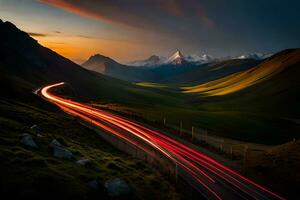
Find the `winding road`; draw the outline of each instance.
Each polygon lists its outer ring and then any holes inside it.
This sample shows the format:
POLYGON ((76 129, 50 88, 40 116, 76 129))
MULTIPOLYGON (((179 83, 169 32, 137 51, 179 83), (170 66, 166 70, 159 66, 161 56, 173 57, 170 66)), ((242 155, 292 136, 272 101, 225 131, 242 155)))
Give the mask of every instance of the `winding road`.
POLYGON ((39 95, 58 106, 66 112, 82 119, 107 132, 145 152, 153 155, 153 151, 158 152, 163 158, 171 163, 176 171, 176 175, 185 180, 193 187, 200 192, 203 197, 207 199, 255 199, 259 200, 280 199, 285 199, 280 196, 260 185, 246 178, 215 160, 192 148, 160 132, 144 126, 139 123, 111 113, 77 102, 57 96, 50 92, 51 89, 64 85, 63 82, 44 87, 40 90, 39 95))

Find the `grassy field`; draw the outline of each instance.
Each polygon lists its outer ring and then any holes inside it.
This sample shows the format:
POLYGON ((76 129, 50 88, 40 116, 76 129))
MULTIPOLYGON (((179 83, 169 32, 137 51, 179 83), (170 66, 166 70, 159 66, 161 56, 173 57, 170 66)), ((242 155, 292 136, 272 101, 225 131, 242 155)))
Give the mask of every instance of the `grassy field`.
MULTIPOLYGON (((224 110, 220 110, 217 108, 213 110, 204 109, 205 106, 201 107, 194 106, 186 107, 169 107, 161 105, 146 106, 126 105, 127 106, 116 104, 108 104, 104 107, 124 113, 137 115, 149 121, 155 121, 163 124, 164 118, 166 121, 166 125, 172 128, 179 130, 180 124, 182 122, 182 130, 190 133, 192 126, 196 129, 207 129, 209 134, 248 142, 252 142, 260 144, 279 144, 293 139, 298 137, 299 129, 299 125, 289 120, 277 118, 270 115, 242 111, 224 110)), ((195 132, 195 134, 199 134, 199 132, 195 132)))
POLYGON ((146 87, 160 88, 169 87, 166 85, 158 83, 146 82, 140 82, 136 83, 136 85, 146 87))
POLYGON ((146 164, 123 153, 110 146, 95 133, 80 125, 73 119, 67 118, 63 113, 58 111, 55 107, 43 102, 36 100, 37 104, 1 99, 0 108, 1 113, 0 122, 1 129, 0 142, 0 157, 1 161, 0 172, 0 190, 3 195, 9 195, 9 197, 51 199, 51 198, 80 199, 109 199, 103 185, 104 181, 117 177, 124 178, 129 184, 132 190, 130 199, 179 199, 180 197, 166 180, 146 164), (66 160, 54 157, 49 144, 54 139, 56 139, 65 145, 75 156, 75 160, 66 160), (21 144, 19 135, 25 132, 32 134, 34 139, 40 148, 37 149, 30 148, 21 144), (95 191, 87 186, 88 182, 97 179, 101 182, 100 190, 95 191), (39 125, 42 130, 42 137, 38 137, 30 128, 33 124, 39 125), (84 166, 80 166, 74 162, 82 158, 91 160, 91 164, 84 166))
POLYGON ((212 84, 215 89, 207 89, 206 94, 198 93, 185 93, 181 91, 179 85, 163 85, 165 87, 156 87, 161 85, 152 83, 141 83, 129 88, 131 92, 136 93, 136 100, 131 96, 127 99, 126 95, 117 101, 104 101, 100 98, 92 101, 95 103, 105 104, 113 109, 123 112, 132 113, 151 121, 158 121, 162 123, 165 119, 167 125, 174 128, 179 129, 181 121, 183 129, 190 131, 192 127, 200 129, 207 129, 209 133, 220 136, 247 142, 252 142, 262 144, 281 144, 290 141, 294 138, 299 138, 300 126, 297 122, 299 118, 300 108, 298 104, 300 99, 299 90, 300 92, 298 75, 300 74, 299 62, 300 50, 286 50, 266 61, 261 63, 257 67, 227 77, 208 84, 212 84), (218 84, 222 84, 226 88, 219 89, 218 84), (226 91, 226 95, 216 95, 226 91), (212 95, 206 95, 208 91, 212 95))

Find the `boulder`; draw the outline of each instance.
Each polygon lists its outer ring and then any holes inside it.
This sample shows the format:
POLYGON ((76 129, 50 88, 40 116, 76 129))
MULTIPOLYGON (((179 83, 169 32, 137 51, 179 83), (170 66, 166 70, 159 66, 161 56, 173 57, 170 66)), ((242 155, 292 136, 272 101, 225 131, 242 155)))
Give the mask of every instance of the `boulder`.
POLYGON ((92 162, 88 159, 81 159, 77 161, 76 160, 76 164, 83 166, 85 166, 91 163, 92 162))
POLYGON ((104 187, 105 187, 107 191, 109 196, 115 198, 124 198, 128 197, 131 191, 129 186, 125 180, 120 178, 114 178, 116 179, 112 179, 105 182, 104 187))
POLYGON ((54 146, 53 149, 53 156, 60 158, 69 159, 70 159, 74 158, 73 154, 70 151, 63 147, 58 146, 54 146))
POLYGON ((25 133, 21 135, 21 143, 27 146, 29 146, 33 148, 38 148, 38 146, 35 142, 30 134, 26 133, 25 133))
POLYGON ((56 147, 54 146, 62 147, 64 146, 55 139, 54 138, 50 144, 51 147, 56 147))
POLYGON ((30 129, 37 134, 40 133, 41 133, 41 128, 37 125, 35 124, 31 126, 30 129))
POLYGON ((43 135, 38 133, 37 136, 37 137, 42 138, 45 136, 43 135))

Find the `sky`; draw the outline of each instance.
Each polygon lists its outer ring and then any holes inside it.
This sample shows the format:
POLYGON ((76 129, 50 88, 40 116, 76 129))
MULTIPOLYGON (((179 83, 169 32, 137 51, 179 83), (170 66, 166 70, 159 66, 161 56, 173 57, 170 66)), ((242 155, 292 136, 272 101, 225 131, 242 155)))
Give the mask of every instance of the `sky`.
POLYGON ((135 60, 144 59, 152 55, 168 56, 179 49, 184 55, 195 54, 208 54, 216 57, 233 56, 254 52, 273 53, 283 49, 300 47, 300 1, 295 0, 171 0, 35 0, 0 0, 0 18, 4 21, 10 21, 29 34, 43 45, 55 51, 76 62, 80 63, 97 53, 110 57, 120 62, 124 63, 135 60))

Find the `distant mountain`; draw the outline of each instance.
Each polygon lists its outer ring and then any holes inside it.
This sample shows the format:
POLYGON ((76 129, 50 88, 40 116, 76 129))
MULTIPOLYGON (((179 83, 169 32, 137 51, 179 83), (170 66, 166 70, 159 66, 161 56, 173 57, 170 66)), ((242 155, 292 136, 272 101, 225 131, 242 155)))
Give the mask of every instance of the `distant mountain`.
POLYGON ((81 65, 87 69, 98 72, 104 74, 107 70, 108 66, 112 66, 121 65, 112 59, 108 57, 98 54, 92 56, 81 65))
POLYGON ((254 67, 255 65, 259 64, 260 60, 250 59, 232 59, 224 61, 219 61, 208 55, 198 56, 184 56, 179 50, 168 58, 164 58, 156 56, 152 56, 143 61, 135 61, 136 66, 130 66, 121 64, 108 57, 98 54, 91 56, 87 61, 82 64, 84 68, 104 74, 119 79, 134 82, 145 82, 182 83, 186 84, 193 83, 202 83, 206 81, 209 81, 226 76, 230 74, 254 67), (156 66, 151 64, 156 63, 156 66))
POLYGON ((187 64, 187 61, 183 55, 180 51, 176 51, 176 52, 164 61, 163 62, 162 64, 167 64, 178 65, 182 65, 187 64))
POLYGON ((178 50, 170 56, 166 58, 155 55, 153 55, 148 58, 144 60, 133 61, 128 63, 128 65, 132 66, 147 67, 158 67, 164 65, 168 65, 181 66, 190 64, 194 65, 198 65, 202 64, 217 61, 213 57, 206 54, 200 55, 191 55, 185 56, 178 50))
POLYGON ((109 76, 123 80, 134 82, 137 82, 147 80, 152 80, 153 75, 152 72, 143 67, 139 68, 140 67, 129 66, 121 64, 110 58, 99 54, 98 54, 91 56, 87 61, 82 64, 83 67, 89 70, 95 71, 105 75, 109 76))
POLYGON ((216 61, 218 60, 209 55, 205 54, 202 55, 190 55, 185 58, 188 62, 191 62, 199 64, 211 63, 212 62, 216 61))
POLYGON ((237 59, 249 59, 262 60, 267 58, 273 55, 270 53, 269 54, 263 53, 250 53, 248 54, 244 54, 237 57, 237 59))
POLYGON ((139 66, 137 67, 143 66, 147 67, 156 66, 161 64, 162 60, 164 60, 164 58, 154 55, 153 55, 148 58, 144 60, 133 61, 128 63, 128 65, 133 66, 139 66))

